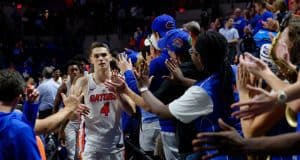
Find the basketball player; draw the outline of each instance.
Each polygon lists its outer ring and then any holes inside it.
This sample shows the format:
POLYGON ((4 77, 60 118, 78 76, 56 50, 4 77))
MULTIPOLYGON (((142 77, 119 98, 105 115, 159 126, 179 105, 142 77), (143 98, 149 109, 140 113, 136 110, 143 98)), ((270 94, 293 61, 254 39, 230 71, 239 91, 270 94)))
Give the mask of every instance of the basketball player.
POLYGON ((80 142, 81 146, 80 155, 83 160, 123 160, 124 158, 122 152, 124 148, 122 144, 122 133, 120 125, 121 111, 123 109, 130 114, 134 112, 135 105, 131 100, 131 99, 124 94, 117 93, 116 89, 104 83, 107 81, 111 81, 111 75, 110 62, 112 58, 108 45, 97 42, 91 44, 88 52, 90 61, 94 68, 94 73, 89 74, 88 76, 82 77, 77 80, 72 92, 77 95, 84 93, 84 102, 90 110, 90 114, 82 121, 80 128, 81 131, 80 136, 80 142))

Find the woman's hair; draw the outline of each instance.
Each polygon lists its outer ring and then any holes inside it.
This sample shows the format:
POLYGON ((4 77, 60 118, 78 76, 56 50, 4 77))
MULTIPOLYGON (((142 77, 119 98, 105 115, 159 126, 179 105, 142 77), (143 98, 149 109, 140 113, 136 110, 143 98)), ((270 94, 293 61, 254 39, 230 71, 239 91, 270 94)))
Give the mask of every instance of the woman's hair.
POLYGON ((200 55, 201 57, 201 62, 204 68, 203 70, 207 75, 211 75, 215 73, 220 73, 221 83, 221 91, 224 92, 219 95, 223 95, 223 100, 226 104, 224 105, 229 106, 234 102, 233 89, 233 77, 234 77, 231 66, 229 62, 227 57, 228 51, 228 45, 227 41, 224 36, 217 32, 209 31, 208 32, 204 32, 200 34, 195 45, 195 48, 200 55))
POLYGON ((288 10, 288 7, 285 1, 286 0, 276 0, 273 5, 274 7, 274 11, 277 11, 284 12, 288 10))
POLYGON ((290 61, 294 64, 300 64, 300 57, 299 53, 300 49, 300 26, 295 25, 291 25, 289 26, 288 35, 289 39, 292 44, 291 44, 292 46, 290 52, 289 50, 290 54, 290 61))

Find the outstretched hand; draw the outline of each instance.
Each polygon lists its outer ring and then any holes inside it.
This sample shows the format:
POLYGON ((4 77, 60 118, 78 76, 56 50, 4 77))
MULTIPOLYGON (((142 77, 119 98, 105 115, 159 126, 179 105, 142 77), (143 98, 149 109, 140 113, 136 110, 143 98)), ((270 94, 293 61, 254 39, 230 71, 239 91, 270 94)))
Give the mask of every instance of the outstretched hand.
POLYGON ((79 96, 71 95, 67 97, 64 93, 61 93, 61 95, 63 100, 64 106, 65 104, 65 109, 67 109, 72 112, 72 116, 70 117, 77 117, 81 115, 87 116, 89 113, 89 109, 86 105, 82 104, 81 103, 81 99, 82 99, 84 95, 82 94, 79 96))
POLYGON ((277 102, 277 97, 276 93, 272 92, 271 93, 261 88, 254 87, 249 85, 247 85, 247 87, 251 93, 252 92, 255 93, 255 96, 251 99, 241 102, 238 102, 231 105, 231 108, 239 108, 243 106, 248 106, 248 108, 246 109, 241 110, 233 112, 232 115, 233 116, 237 118, 249 119, 261 114, 267 112, 271 110, 278 105, 277 102))
POLYGON ((218 120, 220 128, 221 127, 224 131, 218 132, 213 132, 201 133, 197 134, 196 139, 192 140, 193 147, 194 145, 193 150, 196 152, 206 151, 213 150, 218 150, 214 153, 202 156, 202 159, 207 160, 223 154, 236 155, 241 155, 245 154, 245 141, 240 135, 234 128, 227 124, 221 119, 218 120))
POLYGON ((245 67, 246 70, 251 73, 260 78, 263 78, 263 76, 266 71, 270 71, 270 70, 266 63, 265 63, 261 60, 253 56, 249 53, 245 53, 244 56, 242 54, 239 59, 240 63, 241 66, 245 67))
POLYGON ((151 76, 149 79, 149 68, 148 64, 144 61, 143 61, 140 66, 139 70, 134 72, 136 77, 138 81, 138 84, 139 88, 145 87, 149 87, 152 81, 152 79, 155 77, 151 76))
POLYGON ((130 58, 129 60, 126 54, 122 54, 122 53, 118 55, 118 61, 121 72, 122 73, 123 73, 128 70, 132 70, 133 68, 133 66, 130 58))
POLYGON ((119 75, 118 71, 112 71, 111 81, 105 81, 105 85, 111 89, 114 90, 115 93, 124 93, 127 86, 125 81, 124 78, 119 75))

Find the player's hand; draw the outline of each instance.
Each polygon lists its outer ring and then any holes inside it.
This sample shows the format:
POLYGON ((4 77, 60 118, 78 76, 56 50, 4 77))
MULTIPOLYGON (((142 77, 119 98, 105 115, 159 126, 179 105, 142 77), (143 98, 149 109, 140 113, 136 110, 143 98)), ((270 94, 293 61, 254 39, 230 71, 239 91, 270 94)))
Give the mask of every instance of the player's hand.
POLYGON ((121 77, 117 71, 113 71, 112 73, 111 80, 109 81, 105 81, 105 85, 111 89, 114 90, 115 93, 124 93, 127 86, 125 81, 123 77, 121 77))

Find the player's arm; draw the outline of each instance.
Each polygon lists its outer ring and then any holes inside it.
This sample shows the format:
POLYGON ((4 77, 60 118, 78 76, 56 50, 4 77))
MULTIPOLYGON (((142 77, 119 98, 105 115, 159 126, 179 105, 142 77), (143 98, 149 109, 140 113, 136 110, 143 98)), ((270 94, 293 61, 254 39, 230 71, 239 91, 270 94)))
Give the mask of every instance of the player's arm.
POLYGON ((62 85, 58 88, 56 96, 54 101, 53 112, 54 113, 58 112, 59 108, 59 106, 61 103, 62 102, 61 93, 66 93, 67 91, 66 83, 62 83, 62 85))
POLYGON ((83 96, 83 94, 82 94, 79 96, 69 95, 71 96, 67 97, 63 94, 62 93, 62 98, 65 106, 62 110, 44 119, 37 120, 36 123, 35 128, 35 132, 39 134, 44 133, 46 133, 55 129, 65 120, 69 118, 71 115, 75 114, 76 117, 78 115, 76 114, 80 114, 83 112, 83 114, 87 114, 85 113, 86 111, 88 112, 84 106, 80 103, 83 96))

